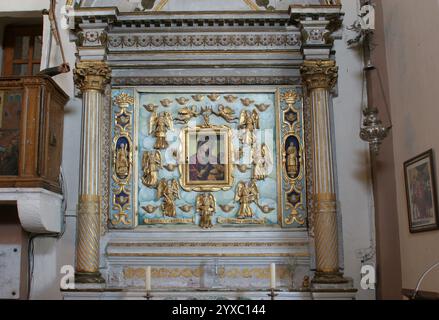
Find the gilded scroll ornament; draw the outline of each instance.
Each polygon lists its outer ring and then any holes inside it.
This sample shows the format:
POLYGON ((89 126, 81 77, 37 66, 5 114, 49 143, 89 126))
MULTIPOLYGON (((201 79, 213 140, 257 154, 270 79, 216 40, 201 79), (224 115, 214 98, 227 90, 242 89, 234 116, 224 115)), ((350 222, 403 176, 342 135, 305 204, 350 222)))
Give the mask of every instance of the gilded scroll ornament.
POLYGON ((159 183, 157 189, 157 195, 158 199, 163 198, 163 202, 161 207, 164 216, 174 218, 176 217, 176 207, 175 200, 180 199, 178 182, 175 179, 168 181, 166 179, 162 179, 159 183))
POLYGON ((118 211, 113 215, 113 219, 111 219, 112 224, 115 225, 123 224, 124 225, 130 225, 131 221, 126 211, 130 209, 130 192, 125 186, 121 186, 118 190, 114 190, 113 201, 113 209, 118 211))
POLYGON ((256 142, 256 138, 255 131, 260 128, 259 117, 258 112, 254 109, 253 111, 243 110, 240 115, 239 124, 239 129, 243 129, 243 133, 241 137, 243 143, 248 145, 252 145, 256 142))
POLYGON ((150 119, 150 128, 149 133, 155 135, 156 141, 154 147, 156 149, 166 149, 169 145, 166 139, 166 137, 168 130, 173 130, 173 120, 169 112, 165 112, 161 113, 153 112, 150 119))
POLYGON ((216 211, 216 202, 214 196, 210 193, 205 193, 198 195, 196 199, 196 210, 200 215, 200 227, 204 229, 209 229, 213 227, 212 221, 212 217, 213 217, 216 211))
POLYGON ((250 205, 253 203, 258 203, 259 199, 259 191, 255 181, 253 179, 247 184, 242 181, 238 183, 235 195, 235 201, 239 202, 240 206, 239 210, 237 214, 238 219, 254 218, 254 214, 253 210, 250 205))
POLYGON ((156 151, 144 152, 142 158, 142 168, 143 172, 142 181, 145 186, 150 187, 156 187, 158 183, 158 172, 161 167, 162 169, 162 160, 160 152, 157 149, 156 151))
POLYGON ((252 153, 253 163, 253 178, 257 180, 265 180, 267 176, 268 176, 273 165, 273 161, 271 152, 268 147, 264 142, 263 144, 254 148, 252 153))

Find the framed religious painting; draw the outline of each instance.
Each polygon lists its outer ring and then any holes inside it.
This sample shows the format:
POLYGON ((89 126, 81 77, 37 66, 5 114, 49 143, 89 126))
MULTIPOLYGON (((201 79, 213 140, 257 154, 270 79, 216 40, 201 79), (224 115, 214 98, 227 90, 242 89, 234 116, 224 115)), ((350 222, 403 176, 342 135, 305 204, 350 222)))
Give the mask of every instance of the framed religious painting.
POLYGON ((439 229, 438 208, 436 189, 435 173, 433 161, 433 150, 430 150, 404 163, 406 193, 409 219, 409 227, 411 233, 421 232, 439 229))
POLYGON ((211 191, 228 190, 233 186, 233 179, 232 138, 231 129, 226 126, 211 126, 207 127, 195 127, 182 129, 181 142, 182 149, 180 155, 181 187, 187 191, 211 191))

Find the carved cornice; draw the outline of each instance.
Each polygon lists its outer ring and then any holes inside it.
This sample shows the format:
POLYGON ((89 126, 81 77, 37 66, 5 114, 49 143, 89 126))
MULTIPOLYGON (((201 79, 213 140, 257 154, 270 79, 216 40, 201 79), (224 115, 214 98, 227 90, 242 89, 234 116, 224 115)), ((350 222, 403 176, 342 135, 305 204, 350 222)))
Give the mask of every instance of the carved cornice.
POLYGON ((293 25, 300 29, 302 36, 302 50, 305 55, 317 59, 323 59, 324 56, 329 58, 330 52, 334 42, 335 32, 341 28, 344 14, 341 11, 341 5, 291 5, 289 12, 293 25))
POLYGON ((197 76, 177 77, 179 76, 171 77, 164 76, 162 77, 117 77, 113 78, 112 84, 116 86, 153 85, 159 86, 176 85, 198 85, 202 86, 207 85, 288 85, 299 84, 298 77, 290 76, 292 77, 286 76, 197 76))
POLYGON ((89 90, 93 90, 104 91, 107 84, 110 83, 111 77, 111 70, 105 62, 101 61, 84 61, 82 62, 78 62, 74 71, 74 81, 79 90, 83 92, 89 90))
POLYGON ((306 60, 301 68, 301 73, 303 81, 307 88, 310 90, 321 88, 329 90, 333 88, 337 82, 338 74, 338 68, 336 65, 335 61, 329 60, 306 60))

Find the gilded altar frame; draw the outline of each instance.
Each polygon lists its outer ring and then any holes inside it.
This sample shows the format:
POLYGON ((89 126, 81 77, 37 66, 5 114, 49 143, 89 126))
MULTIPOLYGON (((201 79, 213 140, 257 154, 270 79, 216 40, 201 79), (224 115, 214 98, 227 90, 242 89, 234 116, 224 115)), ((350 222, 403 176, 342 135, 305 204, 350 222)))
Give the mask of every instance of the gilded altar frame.
MULTIPOLYGON (((301 85, 290 85, 286 86, 265 86, 257 88, 248 86, 233 87, 227 86, 208 86, 204 87, 192 86, 171 87, 165 86, 161 87, 153 86, 113 86, 112 91, 113 97, 125 92, 134 98, 134 103, 129 108, 133 118, 132 125, 130 132, 133 145, 130 156, 132 160, 132 173, 127 184, 130 198, 123 210, 113 208, 109 208, 109 219, 114 222, 109 228, 121 229, 126 228, 137 228, 139 224, 139 209, 138 196, 139 182, 137 178, 139 174, 139 139, 138 132, 140 128, 139 121, 139 111, 142 107, 140 100, 141 95, 149 93, 153 94, 170 92, 183 94, 196 92, 202 94, 212 93, 216 94, 235 93, 265 93, 274 94, 275 138, 275 144, 277 152, 277 166, 276 173, 278 178, 276 184, 279 191, 276 202, 277 208, 278 224, 283 228, 306 228, 307 212, 306 176, 305 163, 304 118, 304 104, 301 85), (285 147, 286 138, 293 135, 300 140, 299 153, 301 153, 299 175, 293 179, 287 179, 284 168, 285 162, 283 151, 285 147), (285 122, 285 111, 291 109, 300 114, 300 120, 293 126, 285 122), (292 185, 300 198, 298 202, 291 205, 288 200, 292 185), (287 97, 288 92, 297 92, 297 97, 293 104, 287 97), (122 215, 127 219, 118 219, 122 215)), ((185 192, 216 192, 211 190, 230 192, 230 188, 225 185, 188 186, 184 188, 185 183, 180 180, 180 185, 185 192)), ((114 112, 113 116, 117 117, 120 112, 119 106, 113 105, 114 112)), ((233 167, 230 173, 240 169, 233 161, 229 161, 233 167)), ((237 179, 235 175, 231 180, 232 188, 237 179)), ((228 124, 223 129, 232 131, 228 124)), ((183 152, 177 152, 177 160, 183 152)), ((205 128, 211 125, 209 124, 199 126, 205 128)), ((112 132, 112 140, 117 131, 112 132)), ((115 118, 113 122, 113 131, 115 128, 115 118)), ((178 135, 177 140, 185 137, 178 135)), ((184 167, 178 166, 178 172, 184 167)), ((110 199, 115 193, 111 191, 110 199)), ((111 185, 110 191, 116 186, 111 185)), ((229 147, 233 149, 233 142, 229 147)), ((114 169, 110 168, 111 174, 114 169)), ((189 127, 193 129, 197 126, 189 127)))
POLYGON ((181 133, 180 140, 181 142, 179 156, 180 184, 185 191, 208 192, 225 191, 231 189, 234 181, 233 172, 233 159, 232 132, 231 127, 225 126, 220 126, 210 125, 208 126, 197 126, 193 128, 189 127, 184 128, 181 133), (224 166, 224 180, 216 181, 209 180, 191 181, 190 174, 190 152, 190 135, 201 133, 204 135, 220 135, 224 136, 224 142, 225 162, 218 165, 224 166))

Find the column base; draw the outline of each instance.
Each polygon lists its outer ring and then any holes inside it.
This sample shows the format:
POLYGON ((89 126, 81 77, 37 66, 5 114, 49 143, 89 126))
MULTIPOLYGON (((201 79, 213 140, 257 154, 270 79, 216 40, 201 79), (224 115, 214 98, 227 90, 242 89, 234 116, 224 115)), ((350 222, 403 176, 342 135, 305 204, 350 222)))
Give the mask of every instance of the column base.
POLYGON ((105 279, 101 276, 100 272, 95 272, 97 273, 75 273, 75 283, 82 284, 101 284, 105 283, 105 279))
POLYGON ((343 273, 337 272, 315 272, 314 277, 311 282, 313 285, 316 284, 346 284, 350 282, 350 280, 348 279, 343 277, 343 273))

